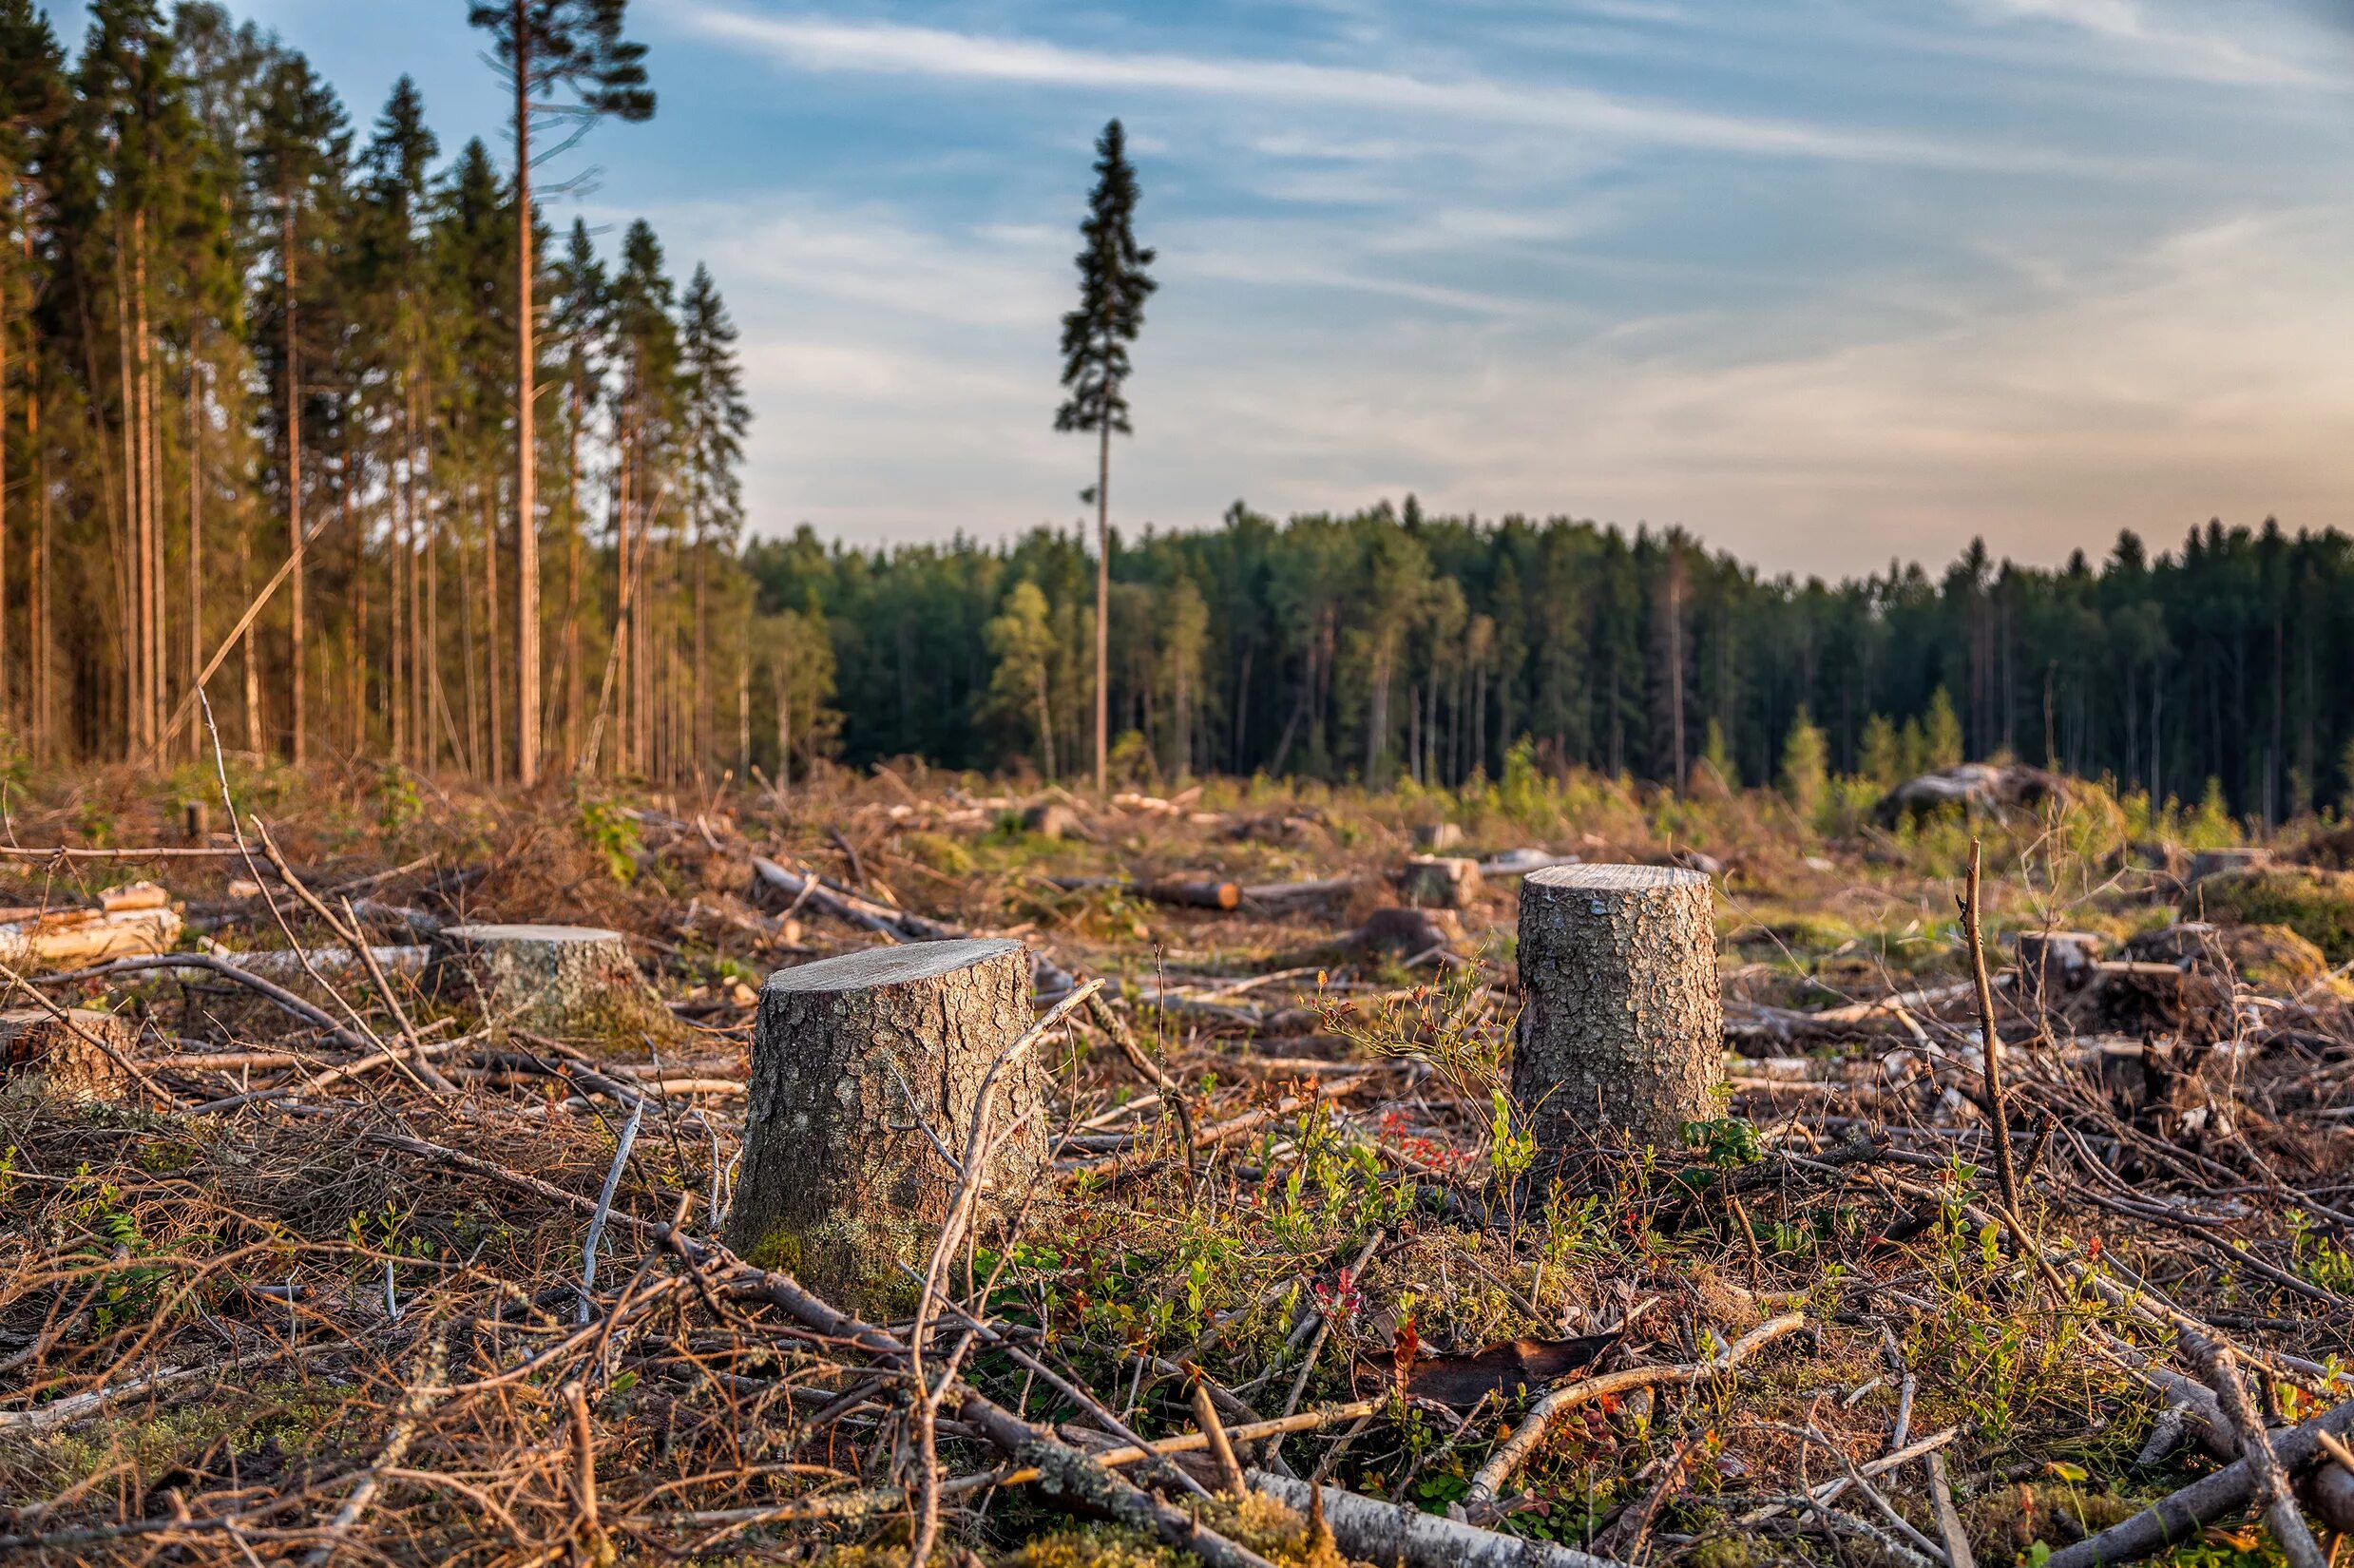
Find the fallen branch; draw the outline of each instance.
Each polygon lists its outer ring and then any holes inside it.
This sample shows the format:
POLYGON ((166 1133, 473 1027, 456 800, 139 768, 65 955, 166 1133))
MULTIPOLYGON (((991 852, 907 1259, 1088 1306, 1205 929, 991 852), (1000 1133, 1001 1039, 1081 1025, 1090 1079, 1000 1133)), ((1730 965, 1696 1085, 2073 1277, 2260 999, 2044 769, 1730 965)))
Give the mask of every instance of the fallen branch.
MULTIPOLYGON (((2045 1568, 2114 1568, 2189 1539, 2207 1524, 2247 1505, 2257 1494, 2260 1482, 2257 1468, 2245 1457, 2179 1489, 2140 1513, 2052 1555, 2045 1568)), ((2272 1451, 2281 1472, 2290 1475, 2311 1463, 2321 1450, 2320 1434, 2342 1437, 2354 1427, 2354 1401, 2349 1401, 2271 1438, 2272 1451)))
POLYGON ((1466 1507, 1494 1503, 1502 1486, 1536 1449, 1552 1421, 1565 1411, 1598 1398, 1675 1382, 1689 1384, 1731 1371, 1754 1351, 1805 1327, 1804 1314, 1790 1313, 1770 1320, 1740 1338, 1722 1356, 1699 1363, 1628 1368, 1560 1386, 1542 1397, 1473 1478, 1463 1503, 1466 1507))
POLYGON ((1384 1563, 1406 1563, 1411 1568, 1619 1568, 1615 1562, 1567 1546, 1496 1533, 1430 1514, 1410 1505, 1392 1504, 1330 1486, 1311 1487, 1309 1482, 1254 1469, 1248 1473, 1253 1488, 1303 1514, 1318 1504, 1335 1544, 1348 1558, 1384 1563))

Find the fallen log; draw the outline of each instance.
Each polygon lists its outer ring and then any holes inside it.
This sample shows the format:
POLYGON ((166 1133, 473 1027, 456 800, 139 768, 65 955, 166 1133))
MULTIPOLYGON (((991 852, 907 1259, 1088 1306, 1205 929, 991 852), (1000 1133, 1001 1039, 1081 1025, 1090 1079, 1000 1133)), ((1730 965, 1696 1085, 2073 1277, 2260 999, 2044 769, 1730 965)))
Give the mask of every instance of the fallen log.
POLYGON ((1063 891, 1081 891, 1110 889, 1150 901, 1175 906, 1230 910, 1238 907, 1244 895, 1243 889, 1233 882, 1216 879, 1171 879, 1143 881, 1109 876, 1056 876, 1045 879, 1063 891))
POLYGON ((0 926, 0 962, 19 968, 50 968, 124 956, 168 953, 183 927, 180 914, 166 906, 115 909, 68 909, 0 926))
POLYGON ((1254 1468, 1247 1473, 1253 1489, 1302 1514, 1319 1509, 1339 1551, 1350 1559, 1407 1564, 1411 1568, 1621 1568, 1616 1561, 1559 1544, 1503 1535, 1426 1513, 1414 1506, 1388 1503, 1331 1486, 1312 1486, 1306 1481, 1279 1477, 1254 1468))

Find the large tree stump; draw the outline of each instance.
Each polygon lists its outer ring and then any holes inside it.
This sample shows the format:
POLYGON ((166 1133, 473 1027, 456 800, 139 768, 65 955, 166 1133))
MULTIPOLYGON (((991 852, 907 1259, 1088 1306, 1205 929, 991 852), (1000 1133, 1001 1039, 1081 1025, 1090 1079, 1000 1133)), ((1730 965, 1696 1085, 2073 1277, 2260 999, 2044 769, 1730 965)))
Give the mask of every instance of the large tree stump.
POLYGON ((1546 1154, 1557 1159, 1599 1134, 1623 1134, 1636 1142, 1675 1148, 1683 1123, 1719 1117, 1724 1036, 1710 880, 1689 870, 1620 865, 1591 865, 1542 869, 1525 878, 1521 896, 1518 963, 1524 994, 1512 1071, 1513 1097, 1546 1154))
POLYGON ((441 1002, 474 1006, 493 1029, 519 1028, 585 1045, 603 1044, 641 1055, 644 1035, 664 1045, 681 1039, 682 1029, 639 970, 621 933, 603 928, 548 925, 454 925, 435 933, 425 988, 441 1002))
POLYGON ((39 1081, 43 1092, 54 1098, 80 1100, 116 1100, 126 1097, 130 1079, 115 1057, 129 1057, 137 1042, 137 1031, 128 1020, 105 1012, 78 1008, 68 1011, 69 1023, 39 1008, 0 1011, 0 1075, 12 1081, 39 1081), (104 1042, 113 1055, 94 1042, 104 1042))
MULTIPOLYGON (((731 1246, 754 1262, 793 1272, 830 1300, 870 1315, 895 1313, 912 1298, 901 1263, 921 1270, 949 1208, 957 1180, 932 1141, 963 1159, 984 1081, 998 1056, 1024 1033, 1032 1021, 1030 960, 1022 942, 996 939, 925 942, 850 954, 775 972, 763 987, 756 1026, 742 1165, 727 1224, 731 1246)), ((1017 1192, 1046 1167, 1048 1065, 1035 1049, 1001 1072, 992 1093, 990 1187, 1017 1192)))

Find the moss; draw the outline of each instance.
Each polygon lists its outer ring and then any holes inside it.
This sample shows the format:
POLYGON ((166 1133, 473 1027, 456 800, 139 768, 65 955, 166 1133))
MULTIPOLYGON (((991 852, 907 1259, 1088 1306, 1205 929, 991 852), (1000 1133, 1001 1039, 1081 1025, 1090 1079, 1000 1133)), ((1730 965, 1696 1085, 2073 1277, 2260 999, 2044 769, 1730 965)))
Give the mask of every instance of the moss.
POLYGON ((2221 872, 2202 879, 2191 891, 2190 905, 2201 917, 2219 923, 2283 926, 2316 946, 2333 965, 2354 960, 2354 873, 2288 867, 2268 867, 2221 872))
POLYGON ((2286 926, 2268 924, 2224 927, 2218 938, 2240 975, 2257 988, 2273 993, 2294 993, 2324 979, 2331 966, 2321 948, 2286 926))
POLYGON ((1693 1568, 1752 1568, 1757 1561, 1751 1537, 1722 1537, 1702 1541, 1694 1548, 1688 1559, 1693 1568))
POLYGON ((833 1219, 806 1229, 779 1220, 758 1233, 757 1238, 737 1250, 754 1266, 790 1275, 841 1309, 873 1319, 893 1319, 913 1310, 919 1288, 902 1266, 920 1268, 926 1255, 923 1232, 912 1223, 896 1224, 833 1219))
POLYGON ((962 842, 944 833, 920 832, 905 834, 901 840, 903 848, 909 856, 933 870, 951 875, 968 875, 976 870, 977 863, 972 853, 962 842))

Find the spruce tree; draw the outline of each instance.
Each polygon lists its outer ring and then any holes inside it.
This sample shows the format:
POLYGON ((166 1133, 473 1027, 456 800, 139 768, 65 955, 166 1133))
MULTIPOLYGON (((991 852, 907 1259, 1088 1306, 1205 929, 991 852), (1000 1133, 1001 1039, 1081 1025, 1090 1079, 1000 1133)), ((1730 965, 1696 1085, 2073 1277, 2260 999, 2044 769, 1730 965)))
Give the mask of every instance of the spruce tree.
POLYGON ((526 787, 537 781, 540 682, 535 424, 538 363, 534 343, 535 276, 533 259, 532 135, 534 116, 570 125, 553 152, 571 146, 602 116, 643 122, 656 106, 643 64, 645 47, 622 38, 627 0, 469 0, 469 23, 493 34, 493 61, 511 86, 516 156, 515 200, 519 307, 516 313, 516 468, 518 650, 517 753, 519 779, 526 787))
POLYGON ((732 552, 744 523, 740 468, 743 438, 752 423, 735 347, 737 333, 706 267, 698 264, 680 304, 680 395, 685 471, 685 508, 693 565, 694 638, 690 666, 696 770, 710 760, 707 676, 713 587, 709 558, 714 550, 732 552))
POLYGON ((1062 381, 1070 393, 1056 414, 1057 430, 1093 432, 1099 437, 1099 473, 1092 494, 1099 513, 1095 641, 1095 778, 1100 795, 1107 781, 1109 569, 1108 490, 1110 435, 1133 432, 1123 387, 1131 369, 1127 347, 1141 332, 1144 302, 1158 285, 1144 271, 1155 259, 1155 251, 1137 245, 1133 225, 1139 185, 1125 154, 1122 124, 1110 120, 1097 143, 1096 184, 1081 231, 1086 245, 1075 259, 1081 277, 1081 305, 1063 317, 1062 343, 1064 366, 1062 381))

